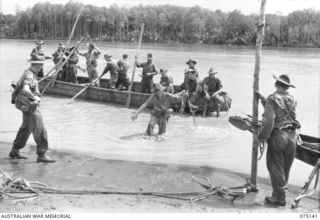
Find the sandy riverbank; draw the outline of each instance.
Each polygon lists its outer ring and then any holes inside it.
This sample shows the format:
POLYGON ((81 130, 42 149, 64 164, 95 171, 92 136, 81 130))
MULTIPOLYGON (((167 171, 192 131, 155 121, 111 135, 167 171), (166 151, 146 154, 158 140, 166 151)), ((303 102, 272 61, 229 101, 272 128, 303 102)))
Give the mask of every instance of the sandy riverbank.
MULTIPOLYGON (((209 177, 214 185, 227 187, 243 185, 247 175, 235 173, 226 170, 209 167, 198 167, 168 164, 159 164, 125 161, 107 160, 94 158, 90 156, 51 151, 49 155, 58 160, 53 164, 44 164, 36 163, 35 146, 28 146, 22 151, 30 157, 26 160, 14 160, 8 159, 8 153, 11 147, 8 143, 0 143, 0 168, 6 172, 13 173, 14 178, 24 178, 30 181, 38 181, 46 184, 51 188, 70 190, 136 191, 175 192, 186 192, 204 190, 201 186, 192 180, 192 176, 199 175, 209 177)), ((0 213, 15 212, 87 212, 176 212, 274 212, 320 212, 319 193, 310 198, 303 199, 298 208, 294 210, 290 209, 290 203, 300 190, 299 186, 289 186, 287 207, 275 208, 264 204, 264 197, 271 194, 271 187, 268 179, 259 179, 259 192, 246 194, 242 199, 236 200, 233 205, 227 200, 217 196, 212 196, 205 200, 191 203, 180 200, 146 196, 114 195, 56 195, 46 194, 34 199, 22 200, 15 200, 7 198, 0 200, 0 213)))

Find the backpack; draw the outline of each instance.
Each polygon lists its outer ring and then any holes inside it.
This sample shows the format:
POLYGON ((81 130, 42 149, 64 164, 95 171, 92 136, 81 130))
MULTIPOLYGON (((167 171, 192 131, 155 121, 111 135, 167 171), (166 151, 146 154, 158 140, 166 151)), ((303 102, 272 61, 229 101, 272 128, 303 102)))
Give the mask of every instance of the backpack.
POLYGON ((11 104, 15 104, 16 103, 16 99, 19 93, 19 84, 13 81, 11 84, 11 86, 13 89, 11 96, 11 104))

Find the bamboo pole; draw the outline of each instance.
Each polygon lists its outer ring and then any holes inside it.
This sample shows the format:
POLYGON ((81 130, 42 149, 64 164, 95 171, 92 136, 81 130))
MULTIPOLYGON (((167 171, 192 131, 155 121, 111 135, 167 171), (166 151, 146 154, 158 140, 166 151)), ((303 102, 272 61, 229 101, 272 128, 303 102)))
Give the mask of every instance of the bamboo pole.
POLYGON ((142 23, 141 28, 139 39, 138 46, 136 54, 133 68, 133 72, 132 74, 130 83, 128 91, 128 95, 126 103, 126 107, 129 108, 131 100, 131 94, 133 85, 134 75, 135 77, 136 64, 138 57, 139 52, 141 45, 142 37, 144 29, 144 23, 142 23))
POLYGON ((105 74, 102 74, 86 86, 74 96, 65 104, 69 104, 81 94, 91 86, 103 76, 105 74))
MULTIPOLYGON (((71 32, 68 40, 66 44, 66 48, 68 48, 70 42, 74 34, 75 29, 81 14, 83 8, 83 4, 80 9, 77 17, 71 32)), ((51 87, 54 87, 56 79, 57 79, 58 75, 57 73, 53 78, 52 80, 51 87)), ((63 54, 64 55, 66 51, 66 49, 63 54)))
MULTIPOLYGON (((259 100, 257 94, 256 96, 256 91, 259 91, 259 81, 260 65, 260 61, 262 44, 264 36, 265 16, 265 10, 266 0, 261 0, 260 12, 258 24, 257 29, 257 38, 256 42, 255 59, 254 77, 253 90, 253 124, 258 124, 258 108, 259 100)), ((258 135, 258 127, 254 127, 253 134, 252 150, 251 171, 251 181, 255 187, 257 183, 258 151, 259 146, 258 135)))

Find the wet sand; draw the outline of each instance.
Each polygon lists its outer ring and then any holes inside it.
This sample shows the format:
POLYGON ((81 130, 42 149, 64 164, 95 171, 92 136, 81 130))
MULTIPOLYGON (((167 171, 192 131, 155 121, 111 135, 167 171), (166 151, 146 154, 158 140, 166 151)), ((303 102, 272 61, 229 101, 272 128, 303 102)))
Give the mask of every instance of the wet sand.
MULTIPOLYGON (((8 159, 8 153, 11 147, 9 143, 0 143, 0 167, 4 172, 12 173, 14 178, 24 178, 29 181, 36 181, 47 184, 50 188, 69 190, 97 190, 106 191, 145 192, 149 191, 162 192, 188 192, 204 190, 201 186, 192 180, 192 176, 208 176, 214 185, 228 187, 244 185, 247 175, 231 172, 227 170, 208 167, 202 167, 168 164, 163 164, 99 159, 85 155, 78 155, 70 153, 50 151, 50 156, 57 159, 57 163, 49 164, 36 163, 35 146, 27 146, 22 152, 30 157, 26 160, 8 159)), ((271 194, 271 187, 268 179, 258 179, 259 193, 247 193, 243 198, 236 200, 232 205, 230 201, 215 195, 201 201, 191 203, 182 200, 136 195, 70 195, 44 194, 36 198, 21 200, 15 200, 6 197, 0 201, 0 213, 43 212, 62 212, 66 213, 79 212, 91 213, 130 212, 213 212, 226 213, 253 212, 257 213, 262 212, 320 212, 319 193, 315 193, 312 197, 302 199, 298 208, 294 210, 290 208, 290 204, 300 191, 300 186, 290 185, 287 197, 287 206, 276 208, 264 204, 264 197, 271 194)))

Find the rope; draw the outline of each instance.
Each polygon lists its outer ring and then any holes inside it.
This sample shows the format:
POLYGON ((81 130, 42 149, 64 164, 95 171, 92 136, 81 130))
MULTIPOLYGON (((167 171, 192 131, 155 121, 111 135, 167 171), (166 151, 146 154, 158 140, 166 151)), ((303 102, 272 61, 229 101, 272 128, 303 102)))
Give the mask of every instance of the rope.
POLYGON ((24 179, 18 179, 14 180, 9 175, 4 172, 0 169, 1 174, 2 172, 2 176, 0 176, 0 198, 4 196, 15 199, 26 199, 30 198, 37 197, 43 194, 58 194, 81 195, 136 195, 151 196, 176 199, 192 202, 199 201, 207 198, 213 195, 217 195, 229 200, 232 202, 236 199, 243 197, 245 193, 250 192, 250 188, 253 185, 248 182, 243 186, 235 187, 228 188, 220 186, 216 186, 211 183, 209 178, 202 176, 192 176, 192 179, 205 189, 201 191, 187 192, 156 192, 150 191, 144 192, 108 191, 86 190, 62 190, 50 188, 46 185, 42 183, 38 182, 29 182, 24 179), (31 195, 25 196, 19 196, 11 195, 17 193, 31 193, 31 195), (206 183, 201 182, 200 179, 206 180, 206 183))

